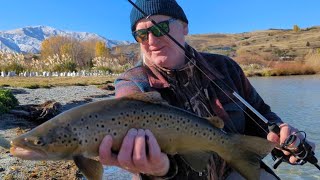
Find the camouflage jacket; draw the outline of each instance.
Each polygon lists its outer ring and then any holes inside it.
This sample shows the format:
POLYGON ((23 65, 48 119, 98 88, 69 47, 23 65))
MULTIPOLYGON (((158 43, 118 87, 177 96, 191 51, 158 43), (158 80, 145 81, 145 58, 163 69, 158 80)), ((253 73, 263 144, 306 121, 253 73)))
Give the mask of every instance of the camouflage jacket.
MULTIPOLYGON (((267 129, 266 125, 246 109, 246 107, 231 94, 235 91, 241 96, 270 121, 281 122, 281 119, 274 113, 270 109, 253 87, 238 64, 230 58, 222 55, 203 53, 199 53, 188 45, 186 45, 187 50, 194 55, 196 59, 187 60, 185 66, 177 70, 169 70, 156 67, 150 67, 140 63, 135 67, 127 71, 115 80, 116 94, 116 98, 138 92, 157 91, 161 93, 162 97, 172 105, 188 110, 202 117, 208 117, 216 115, 223 119, 225 124, 224 131, 257 136, 266 138, 266 133, 261 128, 267 129), (258 125, 242 111, 244 110, 260 124, 258 125), (203 74, 197 67, 202 68, 203 74)), ((224 179, 230 171, 230 167, 220 158, 216 154, 212 154, 206 169, 200 172, 194 171, 179 155, 169 156, 171 164, 170 170, 173 175, 162 179, 224 179)), ((151 179, 153 178, 142 174, 143 179, 151 179)))

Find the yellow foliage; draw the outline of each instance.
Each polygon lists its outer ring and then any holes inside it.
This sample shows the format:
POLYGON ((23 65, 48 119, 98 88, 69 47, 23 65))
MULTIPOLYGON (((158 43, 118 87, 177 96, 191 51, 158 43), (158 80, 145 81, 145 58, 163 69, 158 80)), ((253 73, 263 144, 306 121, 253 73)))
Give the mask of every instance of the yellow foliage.
POLYGON ((300 31, 300 27, 298 25, 294 25, 293 28, 294 33, 295 32, 299 32, 300 31))
POLYGON ((107 57, 109 56, 109 52, 108 48, 107 48, 105 43, 101 41, 97 41, 99 42, 96 42, 95 49, 95 56, 98 57, 107 57))

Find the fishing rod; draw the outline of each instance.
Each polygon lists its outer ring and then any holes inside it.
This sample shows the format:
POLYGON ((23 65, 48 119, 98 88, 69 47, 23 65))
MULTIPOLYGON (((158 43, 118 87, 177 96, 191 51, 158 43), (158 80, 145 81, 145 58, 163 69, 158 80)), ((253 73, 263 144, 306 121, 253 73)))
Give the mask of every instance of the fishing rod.
MULTIPOLYGON (((276 169, 282 162, 286 162, 292 165, 302 165, 308 162, 314 165, 318 169, 320 170, 320 166, 318 165, 318 161, 312 148, 310 144, 306 140, 306 133, 303 131, 299 131, 295 133, 290 135, 289 135, 283 144, 281 144, 280 149, 274 148, 271 153, 272 157, 275 162, 272 168, 276 169), (285 155, 282 150, 285 150, 289 152, 299 160, 295 163, 290 163, 289 159, 291 155, 285 155), (302 140, 297 136, 302 134, 304 135, 302 140)), ((153 25, 157 27, 160 31, 162 33, 178 46, 184 53, 188 61, 190 62, 204 75, 219 89, 234 103, 251 119, 261 128, 267 133, 269 133, 265 129, 240 106, 233 98, 229 96, 227 92, 221 87, 194 62, 190 60, 192 59, 196 60, 196 57, 192 54, 182 45, 176 40, 168 33, 163 30, 152 18, 141 9, 135 3, 130 0, 127 1, 134 6, 146 19, 151 21, 153 25)), ((223 83, 227 87, 232 91, 232 95, 245 105, 249 109, 258 117, 268 126, 269 131, 273 132, 280 136, 280 124, 275 122, 271 122, 268 120, 252 106, 236 92, 222 80, 218 76, 217 79, 223 83)))

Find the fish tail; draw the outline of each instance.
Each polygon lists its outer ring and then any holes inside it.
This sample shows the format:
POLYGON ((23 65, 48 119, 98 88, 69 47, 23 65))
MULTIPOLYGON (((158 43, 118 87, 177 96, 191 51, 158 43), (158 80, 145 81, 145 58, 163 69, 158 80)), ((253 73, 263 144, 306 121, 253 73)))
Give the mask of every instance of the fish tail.
POLYGON ((233 134, 235 135, 231 135, 232 140, 235 144, 234 148, 230 148, 223 154, 227 157, 221 157, 225 159, 230 166, 237 171, 244 177, 249 180, 253 180, 260 179, 260 161, 267 155, 268 155, 275 146, 275 144, 263 138, 252 136, 239 135, 233 134))

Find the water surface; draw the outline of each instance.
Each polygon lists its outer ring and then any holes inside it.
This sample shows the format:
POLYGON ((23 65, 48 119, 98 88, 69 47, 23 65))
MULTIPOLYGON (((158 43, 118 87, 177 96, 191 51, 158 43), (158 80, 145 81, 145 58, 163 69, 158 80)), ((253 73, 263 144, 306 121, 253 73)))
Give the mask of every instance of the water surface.
MULTIPOLYGON (((278 77, 258 77, 250 78, 250 81, 263 98, 265 102, 271 106, 272 110, 280 116, 282 120, 307 133, 307 138, 315 143, 317 147, 315 153, 320 161, 320 93, 320 75, 315 75, 313 76, 300 76, 278 77)), ((304 179, 311 180, 316 179, 320 179, 320 170, 317 169, 309 163, 302 166, 292 166, 285 163, 282 163, 275 172, 283 179, 301 180, 304 179)), ((266 157, 265 162, 271 167, 273 162, 271 157, 266 157)))

